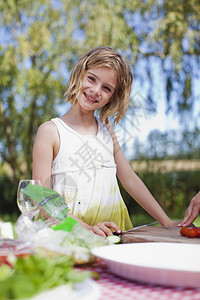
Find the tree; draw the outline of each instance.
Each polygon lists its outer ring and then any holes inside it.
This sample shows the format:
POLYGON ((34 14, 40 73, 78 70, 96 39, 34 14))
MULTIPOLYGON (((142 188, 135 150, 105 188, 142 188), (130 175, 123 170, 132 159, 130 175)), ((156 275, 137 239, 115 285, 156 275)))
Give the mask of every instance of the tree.
POLYGON ((92 47, 103 45, 108 45, 120 51, 127 59, 132 67, 135 78, 149 82, 149 91, 146 103, 152 110, 156 110, 156 100, 153 95, 154 77, 153 62, 157 61, 165 81, 166 98, 168 105, 168 110, 176 108, 172 105, 175 101, 177 111, 180 115, 185 111, 191 111, 196 100, 192 95, 194 79, 198 76, 200 45, 199 33, 200 5, 198 0, 181 0, 175 1, 131 0, 60 0, 55 1, 43 0, 12 0, 6 1, 0 0, 0 9, 1 13, 0 24, 0 64, 1 68, 0 85, 0 153, 1 161, 6 161, 12 168, 14 181, 23 176, 31 176, 31 156, 34 137, 39 124, 57 114, 58 105, 63 101, 63 95, 67 87, 68 74, 77 58, 92 47))
POLYGON ((139 160, 144 159, 154 159, 152 160, 161 159, 199 159, 200 155, 200 129, 194 128, 193 130, 189 130, 183 129, 182 131, 178 130, 170 130, 167 132, 162 132, 157 129, 151 131, 147 137, 147 144, 142 144, 137 140, 135 140, 134 145, 134 157, 139 160))
POLYGON ((144 1, 138 0, 116 0, 110 1, 104 0, 84 1, 76 0, 71 8, 76 19, 77 27, 82 31, 84 35, 80 49, 84 51, 92 47, 99 45, 109 45, 121 51, 126 56, 133 68, 135 78, 141 78, 141 82, 149 80, 149 91, 147 99, 147 105, 156 110, 156 101, 152 92, 154 84, 154 70, 153 65, 157 62, 165 82, 166 99, 168 106, 168 110, 174 109, 181 115, 182 112, 192 110, 195 100, 192 93, 195 78, 199 78, 200 34, 200 4, 198 0, 179 0, 175 2, 171 0, 148 0, 144 1), (176 98, 176 106, 174 107, 172 101, 176 98))
POLYGON ((1 67, 0 88, 0 95, 1 99, 0 108, 0 135, 1 139, 0 148, 1 159, 9 164, 13 171, 13 180, 16 181, 22 176, 31 176, 32 147, 35 134, 40 123, 48 119, 56 114, 57 105, 61 102, 63 94, 66 88, 65 77, 66 70, 62 70, 63 57, 69 57, 68 47, 64 46, 69 44, 71 40, 71 34, 70 19, 67 23, 64 15, 61 10, 55 8, 50 1, 0 1, 1 17, 1 34, 3 37, 0 49, 0 63, 1 67), (64 22, 66 24, 63 29, 64 22))

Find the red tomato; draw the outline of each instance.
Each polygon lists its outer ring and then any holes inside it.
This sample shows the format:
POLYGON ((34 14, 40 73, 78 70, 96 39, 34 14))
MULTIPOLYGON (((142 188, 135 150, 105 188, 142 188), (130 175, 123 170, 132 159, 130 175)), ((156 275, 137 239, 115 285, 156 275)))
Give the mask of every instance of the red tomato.
POLYGON ((7 256, 0 256, 0 265, 6 262, 7 260, 7 256))
POLYGON ((196 233, 196 237, 200 237, 200 227, 196 227, 195 229, 196 233))
POLYGON ((184 236, 191 238, 197 237, 197 232, 195 227, 193 228, 186 227, 182 227, 180 231, 181 235, 184 236))
POLYGON ((12 267, 12 264, 7 260, 7 256, 0 256, 0 265, 5 264, 6 264, 11 267, 12 267))
POLYGON ((187 235, 186 236, 190 238, 193 238, 197 236, 195 228, 188 228, 187 235))
POLYGON ((183 236, 187 236, 188 227, 182 227, 180 230, 181 235, 183 236))

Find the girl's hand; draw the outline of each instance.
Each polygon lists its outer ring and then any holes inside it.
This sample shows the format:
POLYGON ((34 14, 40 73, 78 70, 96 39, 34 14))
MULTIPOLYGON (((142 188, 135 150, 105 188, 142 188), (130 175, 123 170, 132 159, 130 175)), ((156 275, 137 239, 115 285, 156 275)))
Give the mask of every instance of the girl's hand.
POLYGON ((121 231, 117 225, 113 222, 103 222, 101 223, 96 224, 93 226, 91 226, 91 231, 92 229, 93 233, 97 234, 103 237, 110 236, 108 235, 113 235, 113 233, 111 229, 109 228, 112 228, 115 232, 120 233, 121 231))
POLYGON ((180 221, 174 221, 170 220, 169 224, 165 225, 168 227, 177 227, 180 223, 182 221, 178 220, 180 221))

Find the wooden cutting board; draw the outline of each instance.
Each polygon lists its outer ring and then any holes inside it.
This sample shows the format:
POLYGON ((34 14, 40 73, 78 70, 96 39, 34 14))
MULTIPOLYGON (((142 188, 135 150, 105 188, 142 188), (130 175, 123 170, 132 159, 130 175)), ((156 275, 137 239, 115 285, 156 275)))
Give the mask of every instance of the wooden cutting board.
POLYGON ((121 240, 122 243, 151 242, 166 242, 185 243, 200 244, 200 238, 191 238, 185 237, 180 234, 180 228, 174 227, 149 226, 144 227, 140 228, 130 231, 122 233, 121 240))

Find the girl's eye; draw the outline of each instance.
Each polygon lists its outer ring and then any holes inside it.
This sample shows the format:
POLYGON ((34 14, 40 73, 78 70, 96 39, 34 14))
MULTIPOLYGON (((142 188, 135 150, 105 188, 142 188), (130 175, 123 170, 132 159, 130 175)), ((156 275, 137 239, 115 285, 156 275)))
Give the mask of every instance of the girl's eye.
POLYGON ((95 82, 95 78, 91 76, 88 76, 88 79, 91 81, 95 82))
POLYGON ((104 89, 109 92, 111 92, 111 89, 107 86, 105 86, 104 89))

